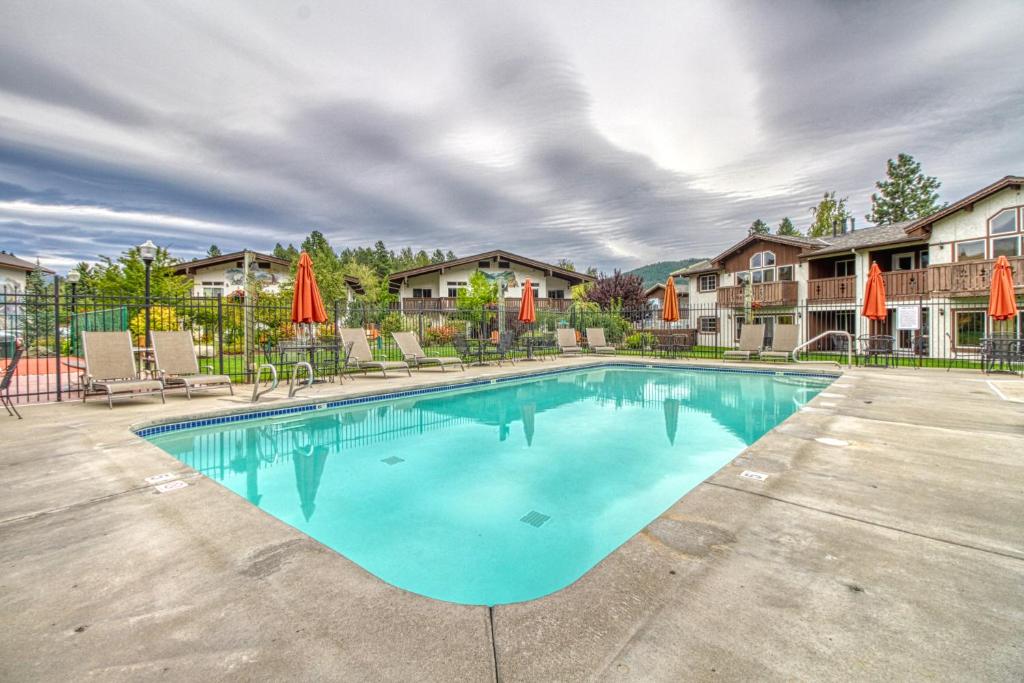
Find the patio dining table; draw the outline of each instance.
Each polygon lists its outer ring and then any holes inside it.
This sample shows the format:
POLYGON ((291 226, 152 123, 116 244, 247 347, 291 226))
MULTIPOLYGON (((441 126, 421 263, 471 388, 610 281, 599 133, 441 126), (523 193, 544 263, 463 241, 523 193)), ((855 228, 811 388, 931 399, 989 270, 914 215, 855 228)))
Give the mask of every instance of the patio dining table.
POLYGON ((468 343, 476 346, 476 356, 477 360, 471 365, 478 366, 484 366, 489 365, 489 362, 483 360, 484 351, 486 346, 493 345, 493 340, 490 338, 482 338, 466 337, 467 344, 468 343))
POLYGON ((982 338, 981 345, 982 368, 985 373, 996 371, 1017 372, 1024 371, 1024 338, 1009 336, 992 336, 982 338))

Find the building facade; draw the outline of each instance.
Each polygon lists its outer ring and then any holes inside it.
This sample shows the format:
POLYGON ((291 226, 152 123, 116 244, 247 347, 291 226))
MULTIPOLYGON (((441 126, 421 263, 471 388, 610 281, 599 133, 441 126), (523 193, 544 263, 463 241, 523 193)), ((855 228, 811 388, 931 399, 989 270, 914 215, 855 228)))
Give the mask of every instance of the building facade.
POLYGON ((390 291, 398 296, 401 310, 408 312, 423 310, 454 310, 458 291, 468 287, 470 278, 475 272, 481 272, 490 280, 498 283, 501 295, 507 307, 518 307, 526 278, 531 281, 535 302, 538 307, 566 309, 571 301, 571 287, 596 280, 593 276, 568 270, 501 250, 495 250, 458 259, 394 273, 389 276, 390 291))
POLYGON ((17 257, 13 254, 5 251, 0 251, 0 292, 15 293, 21 293, 25 291, 28 274, 37 270, 46 275, 53 275, 54 271, 43 267, 37 264, 17 257))
POLYGON ((279 291, 280 286, 291 279, 291 265, 290 261, 261 253, 246 250, 182 263, 175 269, 174 274, 189 277, 193 282, 193 295, 205 297, 230 296, 243 292, 247 276, 270 292, 279 291))
MULTIPOLYGON (((690 325, 697 330, 702 342, 733 347, 746 320, 766 324, 766 343, 770 345, 773 326, 784 323, 799 323, 802 341, 809 341, 826 332, 842 330, 856 337, 867 335, 891 335, 898 353, 947 357, 976 352, 983 337, 997 332, 1024 335, 1024 313, 1008 323, 993 324, 987 315, 988 294, 994 260, 1001 255, 1009 258, 1019 301, 1024 297, 1024 176, 1007 176, 923 219, 897 224, 839 231, 836 235, 815 239, 752 234, 714 258, 678 271, 689 279, 690 325), (885 321, 870 321, 859 314, 870 265, 877 264, 883 273, 889 314, 885 321)), ((819 343, 814 348, 842 343, 835 335, 819 343)))

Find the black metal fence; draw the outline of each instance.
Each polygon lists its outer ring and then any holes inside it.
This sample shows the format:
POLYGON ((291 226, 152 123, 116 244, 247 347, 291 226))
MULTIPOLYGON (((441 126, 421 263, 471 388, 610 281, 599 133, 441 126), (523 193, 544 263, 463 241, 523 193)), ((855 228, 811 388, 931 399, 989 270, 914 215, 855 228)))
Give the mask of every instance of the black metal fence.
MULTIPOLYGON (((801 360, 845 360, 850 341, 855 362, 898 366, 964 368, 982 368, 984 340, 996 334, 1019 338, 1024 332, 1024 314, 1006 323, 988 320, 986 299, 917 300, 892 303, 887 321, 869 321, 859 315, 860 304, 806 305, 778 308, 739 309, 712 304, 684 307, 679 321, 666 323, 654 309, 598 311, 586 306, 570 306, 564 310, 537 309, 535 324, 520 323, 518 303, 470 310, 447 307, 432 308, 419 301, 415 311, 404 312, 397 307, 370 307, 338 300, 327 304, 328 322, 312 326, 292 324, 290 307, 272 300, 190 297, 172 298, 152 297, 148 303, 150 330, 190 330, 201 363, 239 382, 251 382, 260 364, 273 362, 286 379, 294 364, 281 350, 290 340, 305 339, 330 346, 341 328, 363 328, 376 358, 397 360, 403 358, 390 333, 397 331, 415 331, 427 355, 466 354, 465 339, 477 342, 471 349, 492 360, 499 350, 487 341, 507 338, 513 343, 505 356, 522 357, 528 352, 542 356, 557 353, 556 329, 573 328, 582 348, 587 351, 587 328, 603 328, 607 342, 623 355, 721 358, 724 352, 737 347, 743 325, 749 322, 765 324, 765 347, 772 347, 778 325, 797 324, 801 343, 812 342, 798 354, 801 360), (881 352, 867 336, 890 340, 881 352)), ((129 331, 145 363, 147 302, 144 298, 77 294, 65 285, 56 292, 36 293, 0 291, 0 368, 13 355, 15 340, 22 339, 26 349, 11 386, 11 396, 19 402, 67 400, 81 396, 81 331, 129 331)))

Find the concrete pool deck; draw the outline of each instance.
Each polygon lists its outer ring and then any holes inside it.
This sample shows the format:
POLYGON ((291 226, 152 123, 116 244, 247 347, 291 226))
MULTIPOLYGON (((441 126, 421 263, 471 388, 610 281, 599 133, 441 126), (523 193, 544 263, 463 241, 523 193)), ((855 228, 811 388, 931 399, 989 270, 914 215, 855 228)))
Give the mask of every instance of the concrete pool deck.
MULTIPOLYGON (((160 674, 168 680, 241 679, 479 680, 884 679, 1021 680, 1024 670, 1024 493, 1024 405, 1013 401, 1016 379, 996 391, 979 372, 873 369, 848 370, 831 388, 705 481, 569 588, 538 600, 491 609, 439 602, 392 587, 130 433, 129 428, 147 421, 248 406, 247 397, 168 395, 167 405, 145 398, 107 408, 103 402, 24 406, 24 421, 0 418, 0 680, 132 679, 160 674), (144 478, 173 471, 190 486, 161 495, 144 478), (769 475, 764 482, 739 477, 746 469, 769 475), (815 441, 823 436, 849 443, 841 447, 815 441)), ((443 380, 432 371, 392 380, 361 378, 343 385, 318 385, 298 398, 409 388, 443 380)), ((444 374, 443 381, 553 368, 556 362, 444 374)), ((584 365, 593 359, 562 359, 557 366, 584 365)), ((279 392, 267 406, 286 405, 279 392)))

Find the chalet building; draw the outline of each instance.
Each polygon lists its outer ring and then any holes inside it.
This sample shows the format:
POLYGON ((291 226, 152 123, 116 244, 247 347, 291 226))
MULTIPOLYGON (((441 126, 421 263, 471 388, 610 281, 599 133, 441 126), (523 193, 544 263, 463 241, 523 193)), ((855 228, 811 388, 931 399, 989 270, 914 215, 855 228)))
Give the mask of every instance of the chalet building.
POLYGON ((541 308, 566 309, 571 301, 570 291, 572 286, 596 280, 593 276, 573 271, 501 250, 494 250, 471 256, 394 273, 389 276, 389 290, 399 297, 401 309, 406 312, 425 310, 454 310, 458 290, 467 288, 471 276, 478 271, 499 284, 501 295, 507 307, 518 308, 525 280, 530 278, 536 305, 541 308))
POLYGON ((54 271, 43 267, 38 264, 17 257, 13 254, 5 251, 0 251, 0 292, 17 293, 24 292, 28 274, 37 270, 46 275, 53 275, 54 271))
POLYGON ((277 292, 282 284, 291 278, 291 264, 289 260, 258 252, 245 250, 182 263, 174 270, 174 274, 187 276, 193 280, 193 295, 206 297, 229 296, 243 291, 247 275, 270 292, 277 292))
MULTIPOLYGON (((659 313, 663 307, 666 287, 665 283, 660 282, 644 290, 645 297, 650 307, 655 313, 659 313)), ((688 285, 685 279, 681 281, 677 280, 676 285, 676 290, 677 300, 681 318, 685 318, 689 303, 689 294, 688 285)))
MULTIPOLYGON (((775 324, 797 322, 805 341, 829 330, 844 330, 853 335, 882 334, 893 336, 898 352, 947 356, 976 350, 982 337, 994 331, 987 315, 987 298, 994 261, 1000 255, 1008 256, 1019 297, 1024 295, 1024 176, 1007 176, 923 219, 890 225, 844 230, 835 235, 817 239, 752 234, 715 257, 675 273, 689 278, 690 323, 707 343, 711 338, 726 346, 735 343, 749 307, 753 321, 765 324, 768 342, 775 324), (882 270, 890 314, 888 320, 871 323, 860 315, 859 307, 872 262, 882 270)), ((1024 335, 1024 314, 1011 324, 1011 332, 1024 335)))

